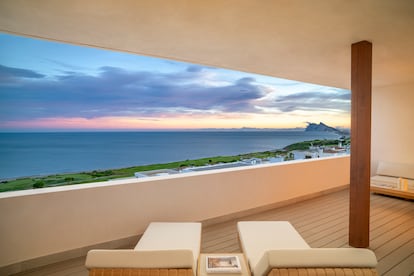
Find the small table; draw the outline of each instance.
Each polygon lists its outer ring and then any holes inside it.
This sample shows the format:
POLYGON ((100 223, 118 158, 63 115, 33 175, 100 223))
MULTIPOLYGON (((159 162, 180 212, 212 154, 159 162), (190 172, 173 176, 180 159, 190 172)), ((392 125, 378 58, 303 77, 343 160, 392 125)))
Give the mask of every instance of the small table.
POLYGON ((203 253, 199 255, 198 266, 198 271, 197 275, 200 276, 250 276, 251 274, 246 261, 244 254, 240 253, 203 253), (238 256, 240 263, 242 271, 238 273, 207 273, 206 268, 206 257, 208 256, 238 256))

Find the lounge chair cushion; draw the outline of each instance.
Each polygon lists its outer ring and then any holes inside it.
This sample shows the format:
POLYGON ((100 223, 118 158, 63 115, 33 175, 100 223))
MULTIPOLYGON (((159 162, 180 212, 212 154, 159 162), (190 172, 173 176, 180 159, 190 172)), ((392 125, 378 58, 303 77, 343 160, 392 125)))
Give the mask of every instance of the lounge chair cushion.
POLYGON ((147 251, 125 250, 92 250, 88 252, 85 265, 88 268, 192 268, 194 260, 192 250, 159 250, 147 251))
POLYGON ((237 226, 238 228, 239 236, 243 252, 245 253, 251 268, 255 268, 260 260, 265 254, 268 251, 275 249, 284 249, 288 248, 297 249, 308 249, 310 247, 291 224, 286 221, 240 221, 237 226))
POLYGON ((308 249, 287 249, 271 250, 267 251, 252 269, 253 275, 257 276, 262 275, 267 275, 272 268, 325 268, 329 267, 336 268, 352 267, 365 268, 374 268, 377 264, 376 256, 371 250, 356 248, 312 248, 308 249))
POLYGON ((201 223, 191 222, 152 222, 147 228, 138 243, 133 250, 140 251, 167 250, 181 250, 183 249, 191 251, 193 256, 193 271, 196 272, 197 262, 200 251, 201 237, 201 223))
POLYGON ((133 250, 92 250, 88 252, 86 263, 86 268, 145 268, 143 269, 158 268, 162 269, 169 268, 175 269, 186 268, 191 269, 196 276, 197 266, 197 261, 200 253, 201 233, 201 223, 185 222, 154 222, 149 225, 136 246, 133 250))

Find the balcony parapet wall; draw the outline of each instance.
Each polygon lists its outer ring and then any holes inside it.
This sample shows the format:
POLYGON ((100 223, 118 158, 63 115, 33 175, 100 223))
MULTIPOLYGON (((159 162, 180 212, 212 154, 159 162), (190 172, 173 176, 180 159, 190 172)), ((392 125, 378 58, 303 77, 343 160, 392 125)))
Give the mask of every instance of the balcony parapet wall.
POLYGON ((151 221, 211 221, 215 218, 224 217, 246 211, 310 196, 349 185, 350 156, 342 156, 319 159, 314 159, 217 170, 147 178, 123 180, 32 190, 0 193, 0 271, 7 268, 17 272, 29 268, 23 264, 47 256, 58 256, 63 252, 74 252, 80 256, 84 255, 86 249, 94 245, 135 237, 143 232, 151 221))

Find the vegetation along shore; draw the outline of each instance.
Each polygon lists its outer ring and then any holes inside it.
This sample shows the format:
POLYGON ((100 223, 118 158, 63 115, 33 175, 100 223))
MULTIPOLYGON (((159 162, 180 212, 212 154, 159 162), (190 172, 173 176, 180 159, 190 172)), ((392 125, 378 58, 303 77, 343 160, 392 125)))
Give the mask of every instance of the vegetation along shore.
POLYGON ((310 147, 323 147, 336 146, 340 141, 344 145, 349 145, 351 139, 347 138, 339 140, 318 140, 306 141, 292 144, 282 149, 260 152, 250 153, 231 156, 220 156, 189 160, 158 164, 153 164, 116 169, 102 170, 97 170, 86 172, 58 174, 45 176, 39 176, 25 177, 1 181, 0 186, 0 192, 23 190, 50 187, 98 182, 102 182, 114 179, 134 177, 134 173, 138 172, 167 169, 183 169, 189 167, 194 167, 224 163, 237 162, 245 159, 256 158, 263 160, 274 157, 283 157, 285 161, 292 160, 292 156, 291 152, 295 150, 306 150, 310 147))

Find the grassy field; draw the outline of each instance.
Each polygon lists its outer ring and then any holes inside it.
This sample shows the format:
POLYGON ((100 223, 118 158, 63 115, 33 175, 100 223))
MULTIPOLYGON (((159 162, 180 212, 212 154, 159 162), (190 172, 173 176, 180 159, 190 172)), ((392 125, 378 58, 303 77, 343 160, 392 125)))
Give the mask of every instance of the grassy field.
MULTIPOLYGON (((222 163, 236 162, 244 159, 255 158, 264 159, 279 156, 285 157, 287 159, 288 153, 293 150, 307 150, 311 145, 316 146, 329 146, 338 144, 339 140, 312 140, 293 144, 288 146, 281 150, 268 151, 237 155, 233 156, 220 156, 190 160, 159 164, 144 165, 118 169, 104 170, 98 170, 87 172, 60 174, 35 177, 28 177, 2 181, 0 184, 0 192, 22 190, 49 187, 78 184, 96 182, 102 182, 113 179, 133 177, 135 172, 139 172, 163 169, 177 169, 196 166, 203 166, 208 164, 212 165, 222 163)), ((343 144, 350 144, 348 138, 343 144)))

